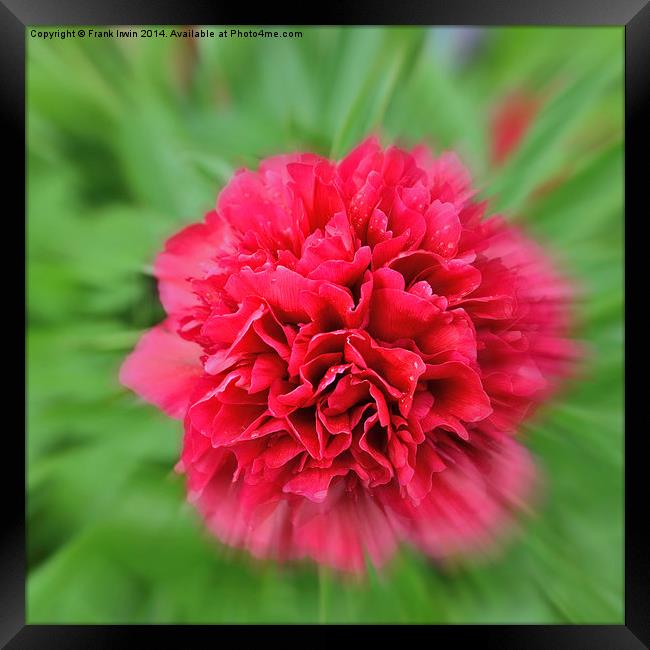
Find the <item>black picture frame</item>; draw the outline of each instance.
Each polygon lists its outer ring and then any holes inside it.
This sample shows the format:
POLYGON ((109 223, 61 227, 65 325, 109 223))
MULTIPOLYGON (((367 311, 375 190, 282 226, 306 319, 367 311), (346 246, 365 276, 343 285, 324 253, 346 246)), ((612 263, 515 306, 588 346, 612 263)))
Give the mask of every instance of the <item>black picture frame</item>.
MULTIPOLYGON (((330 11, 327 19, 314 19, 318 24, 535 25, 611 25, 625 27, 625 211, 627 223, 625 245, 625 310, 626 348, 632 346, 640 315, 628 291, 628 282, 644 277, 640 262, 643 237, 634 236, 635 226, 642 221, 643 185, 647 183, 649 142, 641 127, 650 98, 650 7, 647 0, 530 0, 515 2, 503 0, 457 0, 443 3, 404 1, 375 7, 363 2, 353 7, 339 0, 332 0, 324 7, 330 11)), ((0 7, 0 39, 2 79, 3 154, 15 181, 5 183, 4 195, 13 198, 14 210, 5 212, 5 227, 25 211, 25 44, 28 25, 201 24, 304 24, 312 22, 302 9, 287 11, 276 3, 258 7, 255 18, 241 16, 230 6, 215 6, 199 0, 176 3, 169 0, 154 2, 117 0, 103 4, 86 0, 63 0, 49 3, 44 0, 2 0, 0 7)), ((630 390, 643 382, 636 368, 643 363, 636 351, 628 358, 626 351, 625 524, 625 622, 621 625, 512 625, 437 626, 434 643, 473 644, 502 648, 551 648, 630 649, 650 646, 650 546, 644 525, 647 516, 646 457, 641 451, 646 430, 640 417, 638 426, 629 425, 640 406, 630 390)), ((165 642, 186 647, 203 637, 217 634, 211 626, 53 626, 29 625, 25 623, 26 533, 25 521, 24 442, 17 427, 5 428, 3 451, 5 461, 1 477, 4 498, 0 542, 0 648, 104 648, 154 644, 161 631, 165 642)), ((18 248, 12 235, 5 231, 5 250, 18 248)), ((4 320, 20 321, 7 303, 4 320)), ((16 281, 14 269, 11 284, 18 293, 25 286, 16 281)), ((301 629, 290 640, 300 642, 301 629)), ((6 410, 16 410, 7 397, 6 410)), ((24 237, 24 230, 17 227, 18 238, 24 237)), ((10 382, 19 384, 12 372, 10 382)))

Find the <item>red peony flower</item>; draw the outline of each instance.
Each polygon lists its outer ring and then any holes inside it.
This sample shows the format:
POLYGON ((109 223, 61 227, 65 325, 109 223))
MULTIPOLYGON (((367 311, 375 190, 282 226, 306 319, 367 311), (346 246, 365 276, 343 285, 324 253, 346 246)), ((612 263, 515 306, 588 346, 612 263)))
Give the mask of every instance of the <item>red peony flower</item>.
POLYGON ((121 370, 122 382, 173 417, 184 419, 185 435, 179 469, 187 474, 189 496, 214 534, 226 544, 246 548, 256 556, 283 559, 308 557, 344 570, 362 571, 366 557, 378 565, 388 559, 401 539, 438 558, 484 546, 508 521, 513 509, 525 503, 535 471, 528 453, 513 437, 520 423, 550 392, 571 361, 571 343, 566 337, 568 291, 535 245, 498 217, 482 220, 486 205, 473 201, 469 174, 452 152, 433 158, 426 149, 383 148, 371 137, 338 163, 307 153, 264 159, 258 172, 239 170, 220 194, 216 211, 171 238, 154 265, 167 320, 145 334, 121 370))

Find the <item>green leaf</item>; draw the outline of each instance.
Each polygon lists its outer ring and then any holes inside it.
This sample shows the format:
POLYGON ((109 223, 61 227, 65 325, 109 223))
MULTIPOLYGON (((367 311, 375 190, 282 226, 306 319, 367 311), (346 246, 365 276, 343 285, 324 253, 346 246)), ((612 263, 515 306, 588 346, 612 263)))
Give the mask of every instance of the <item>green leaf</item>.
POLYGON ((552 236, 555 242, 562 245, 575 245, 605 229, 605 236, 611 241, 611 224, 619 220, 618 230, 622 231, 623 185, 623 154, 622 145, 617 142, 589 160, 586 166, 556 190, 537 201, 526 214, 526 219, 536 231, 552 236))
POLYGON ((330 157, 339 158, 366 135, 377 128, 392 96, 396 92, 398 83, 407 72, 409 62, 423 42, 423 35, 419 30, 405 29, 389 34, 377 29, 364 29, 353 33, 347 33, 342 48, 340 74, 330 108, 330 114, 333 118, 334 132, 330 157))
POLYGON ((551 173, 562 154, 561 146, 565 144, 567 137, 580 122, 585 112, 590 109, 596 99, 615 81, 621 78, 622 70, 622 58, 618 56, 596 66, 581 78, 565 80, 565 87, 546 104, 526 135, 520 147, 499 172, 489 185, 489 195, 496 197, 494 208, 500 210, 517 211, 533 190, 550 177, 551 173))

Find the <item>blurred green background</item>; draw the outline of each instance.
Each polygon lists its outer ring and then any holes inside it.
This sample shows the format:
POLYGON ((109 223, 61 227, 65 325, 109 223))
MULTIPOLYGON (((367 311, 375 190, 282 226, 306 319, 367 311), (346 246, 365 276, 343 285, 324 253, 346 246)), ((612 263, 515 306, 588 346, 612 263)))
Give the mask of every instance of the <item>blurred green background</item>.
POLYGON ((302 39, 78 39, 46 41, 28 37, 28 623, 280 622, 615 623, 623 622, 622 210, 623 28, 389 29, 304 29, 302 39), (179 454, 182 427, 122 388, 116 379, 120 363, 144 330, 162 318, 150 265, 165 239, 184 224, 201 219, 234 169, 275 153, 304 149, 338 157, 373 130, 385 141, 427 142, 439 149, 454 146, 467 162, 483 195, 545 242, 583 291, 577 307, 578 333, 588 351, 579 378, 528 426, 523 437, 543 468, 545 487, 538 515, 525 520, 522 533, 494 560, 439 568, 406 548, 387 569, 360 582, 347 581, 308 565, 281 567, 224 550, 203 531, 197 515, 184 500, 183 479, 171 470, 179 454), (538 98, 542 106, 516 150, 500 166, 491 162, 491 115, 514 90, 538 98))

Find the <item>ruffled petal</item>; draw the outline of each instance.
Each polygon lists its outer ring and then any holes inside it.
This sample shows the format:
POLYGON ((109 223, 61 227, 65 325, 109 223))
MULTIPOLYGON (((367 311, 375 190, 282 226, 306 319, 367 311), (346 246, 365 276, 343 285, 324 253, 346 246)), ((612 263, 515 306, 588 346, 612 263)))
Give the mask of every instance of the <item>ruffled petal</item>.
POLYGON ((193 306, 199 302, 188 279, 202 277, 213 264, 212 260, 217 257, 220 252, 226 248, 231 240, 231 232, 215 211, 206 215, 205 222, 188 226, 172 237, 165 243, 165 249, 157 258, 154 265, 154 274, 158 280, 160 300, 169 315, 193 306))
POLYGON ((133 351, 122 364, 119 376, 121 383, 135 392, 147 401, 157 406, 171 417, 182 418, 188 406, 189 397, 197 380, 203 373, 200 362, 201 348, 197 344, 184 340, 174 330, 169 320, 156 326, 144 334, 133 351))

